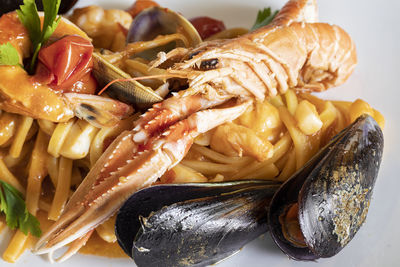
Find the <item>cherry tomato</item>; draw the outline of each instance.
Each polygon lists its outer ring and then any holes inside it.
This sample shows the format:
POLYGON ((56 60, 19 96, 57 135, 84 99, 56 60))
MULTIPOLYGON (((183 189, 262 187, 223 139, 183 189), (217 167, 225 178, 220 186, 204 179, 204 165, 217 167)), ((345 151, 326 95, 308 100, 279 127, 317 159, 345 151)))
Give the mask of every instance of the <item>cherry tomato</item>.
POLYGON ((149 8, 155 6, 159 6, 155 1, 147 0, 137 0, 127 11, 133 18, 137 15, 142 11, 147 8, 149 8))
POLYGON ((190 21, 197 30, 199 34, 203 40, 213 35, 226 29, 226 28, 223 22, 209 17, 204 16, 202 17, 197 17, 190 20, 190 21))
POLYGON ((66 36, 41 49, 38 56, 39 62, 36 76, 40 82, 48 84, 53 89, 65 92, 94 93, 96 86, 94 79, 90 77, 93 64, 92 60, 93 46, 90 41, 87 40, 82 37, 74 35, 66 36))

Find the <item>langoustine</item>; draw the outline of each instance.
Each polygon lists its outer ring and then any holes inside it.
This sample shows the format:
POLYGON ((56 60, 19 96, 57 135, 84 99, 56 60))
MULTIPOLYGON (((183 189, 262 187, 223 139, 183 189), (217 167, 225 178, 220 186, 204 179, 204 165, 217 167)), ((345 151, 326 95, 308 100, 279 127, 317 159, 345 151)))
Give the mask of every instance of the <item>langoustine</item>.
POLYGON ((195 137, 221 124, 235 119, 248 109, 254 101, 261 101, 265 98, 283 93, 289 88, 294 88, 319 91, 342 84, 351 74, 356 64, 356 53, 354 43, 345 31, 338 27, 316 22, 316 1, 293 0, 288 2, 276 18, 270 25, 236 39, 225 41, 221 40, 203 43, 193 50, 173 50, 154 63, 156 65, 169 58, 178 56, 184 58, 180 63, 176 63, 168 72, 171 77, 184 78, 188 80, 189 88, 160 103, 156 104, 135 123, 133 130, 122 133, 107 149, 71 198, 59 220, 42 236, 35 248, 36 254, 52 253, 59 248, 72 242, 68 251, 58 260, 62 261, 74 254, 87 240, 95 227, 114 214, 123 203, 132 193, 153 183, 166 171, 180 162, 190 147, 195 137))
MULTIPOLYGON (((2 65, 0 69, 0 109, 10 112, 55 122, 64 122, 76 116, 87 120, 91 123, 97 126, 102 125, 113 125, 122 118, 132 113, 132 108, 125 104, 115 100, 84 93, 62 93, 54 90, 40 80, 30 75, 21 66, 14 66, 2 65), (89 112, 95 110, 98 114, 95 116, 89 112)), ((32 44, 28 36, 28 32, 19 20, 16 12, 11 12, 0 17, 0 44, 10 43, 17 49, 20 59, 20 63, 31 54, 32 44)), ((80 29, 68 20, 63 18, 60 22, 51 38, 59 38, 67 35, 74 36, 78 36, 90 44, 90 38, 80 29)))

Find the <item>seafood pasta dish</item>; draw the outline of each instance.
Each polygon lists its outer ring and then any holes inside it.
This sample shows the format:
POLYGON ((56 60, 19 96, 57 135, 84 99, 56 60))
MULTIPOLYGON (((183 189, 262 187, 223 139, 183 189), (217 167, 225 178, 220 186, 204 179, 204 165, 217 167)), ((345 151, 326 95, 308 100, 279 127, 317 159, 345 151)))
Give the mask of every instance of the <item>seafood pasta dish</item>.
POLYGON ((334 256, 350 242, 365 220, 382 157, 384 116, 360 98, 353 102, 322 100, 317 93, 343 84, 353 72, 357 62, 356 47, 348 33, 339 26, 320 22, 316 0, 290 0, 277 11, 261 6, 252 28, 226 28, 224 22, 208 17, 188 18, 153 1, 138 0, 124 9, 106 9, 95 5, 73 9, 75 1, 47 0, 25 0, 20 2, 3 1, 0 33, 0 229, 9 228, 15 232, 2 254, 3 261, 16 262, 26 249, 37 255, 48 254, 50 261, 63 262, 77 253, 114 257, 131 257, 138 266, 205 266, 213 264, 235 253, 249 242, 268 231, 279 248, 292 259, 307 261, 334 256))

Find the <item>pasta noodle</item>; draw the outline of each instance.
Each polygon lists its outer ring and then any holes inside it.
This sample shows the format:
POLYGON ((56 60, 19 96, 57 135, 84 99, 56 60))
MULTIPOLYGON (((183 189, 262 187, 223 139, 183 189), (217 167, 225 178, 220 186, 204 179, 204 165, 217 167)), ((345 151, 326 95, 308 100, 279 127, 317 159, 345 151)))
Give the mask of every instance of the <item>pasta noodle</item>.
POLYGON ((190 167, 195 170, 206 175, 215 175, 222 172, 226 173, 238 171, 238 169, 241 167, 236 164, 222 164, 210 162, 198 161, 187 160, 183 160, 182 163, 184 165, 190 167))
MULTIPOLYGON (((85 121, 73 119, 65 123, 54 123, 43 120, 35 120, 28 117, 2 112, 0 119, 0 140, 0 179, 12 185, 25 196, 28 211, 34 215, 40 209, 46 211, 50 220, 56 220, 61 213, 66 202, 72 193, 71 188, 77 188, 85 175, 111 141, 123 131, 132 127, 133 121, 137 118, 138 114, 120 122, 116 127, 99 129, 92 126, 85 121), (50 198, 51 204, 41 197, 42 185, 47 176, 55 190, 54 196, 50 198), (27 182, 26 189, 21 182, 26 177, 27 182), (30 162, 26 168, 26 161, 30 162)), ((30 235, 26 235, 18 230, 14 234, 7 248, 3 254, 3 259, 9 262, 15 262, 25 250, 31 246, 33 239, 30 235)), ((103 238, 109 241, 113 239, 109 231, 106 236, 103 230, 103 238)))
POLYGON ((196 183, 207 182, 208 180, 203 174, 189 167, 184 165, 181 163, 176 166, 171 170, 166 173, 160 180, 161 183, 196 183))
POLYGON ((47 157, 47 167, 49 175, 49 176, 54 187, 56 187, 57 186, 58 176, 59 158, 54 157, 49 155, 49 157, 47 157))
POLYGON ((20 183, 16 177, 11 173, 2 159, 0 159, 0 180, 1 180, 8 183, 14 187, 19 191, 24 194, 25 194, 25 189, 20 183))
POLYGON ((7 248, 3 254, 3 259, 8 262, 12 263, 16 262, 19 257, 20 257, 27 247, 28 243, 29 243, 30 235, 26 235, 22 233, 22 232, 18 230, 14 235, 9 244, 7 248))
POLYGON ((59 163, 59 167, 56 190, 51 208, 47 217, 51 220, 57 220, 60 215, 69 195, 70 188, 71 182, 72 164, 72 160, 67 158, 61 157, 59 163))
MULTIPOLYGON (((46 163, 46 145, 48 142, 48 137, 41 131, 39 131, 32 154, 30 162, 29 170, 28 183, 26 193, 26 203, 27 209, 31 214, 36 215, 39 208, 39 201, 41 190, 41 185, 43 180, 47 174, 46 163)), ((29 242, 30 235, 25 235, 19 230, 17 230, 12 239, 8 247, 4 253, 3 258, 7 261, 11 262, 15 262, 18 257, 22 254, 29 242)))
POLYGON ((69 131, 67 139, 63 143, 61 148, 59 152, 61 156, 71 159, 80 159, 84 158, 88 155, 90 146, 92 141, 98 130, 98 129, 91 125, 87 121, 79 120, 74 123, 69 131))
POLYGON ((110 243, 116 242, 117 241, 114 232, 116 218, 116 214, 109 219, 103 223, 103 224, 96 228, 96 231, 101 238, 106 241, 110 243))
MULTIPOLYGON (((351 102, 322 100, 310 94, 289 90, 282 97, 278 96, 268 100, 264 103, 257 103, 251 112, 247 112, 232 123, 246 127, 265 140, 271 140, 273 145, 273 153, 271 157, 261 161, 254 157, 241 157, 239 153, 232 155, 232 150, 225 146, 225 150, 219 147, 213 147, 213 142, 202 141, 215 138, 219 138, 216 143, 227 143, 222 138, 229 138, 229 132, 223 137, 217 129, 222 126, 205 134, 206 138, 200 137, 198 142, 190 149, 188 154, 181 164, 203 174, 209 181, 213 181, 217 175, 219 181, 226 181, 246 179, 262 179, 279 181, 283 182, 289 178, 296 170, 300 168, 323 146, 335 135, 357 118, 361 113, 367 113, 373 116, 383 128, 384 122, 383 116, 364 101, 358 100, 351 102), (268 131, 263 127, 262 122, 268 123, 268 131), (302 124, 309 128, 302 128, 302 124)), ((238 143, 242 146, 247 146, 246 142, 238 143)), ((161 179, 161 181, 168 181, 168 179, 161 179)))
POLYGON ((6 146, 11 139, 15 133, 18 123, 18 115, 13 114, 5 112, 4 111, 1 115, 0 120, 0 145, 1 147, 6 146))
POLYGON ((56 126, 52 135, 49 142, 48 149, 49 154, 50 154, 54 157, 58 158, 60 155, 60 151, 67 137, 69 132, 73 125, 75 121, 75 119, 73 119, 65 123, 60 123, 56 126))
POLYGON ((14 139, 10 148, 10 155, 15 158, 19 157, 22 150, 23 145, 28 135, 29 130, 30 130, 33 123, 33 118, 28 117, 24 116, 19 126, 17 133, 14 137, 14 139))

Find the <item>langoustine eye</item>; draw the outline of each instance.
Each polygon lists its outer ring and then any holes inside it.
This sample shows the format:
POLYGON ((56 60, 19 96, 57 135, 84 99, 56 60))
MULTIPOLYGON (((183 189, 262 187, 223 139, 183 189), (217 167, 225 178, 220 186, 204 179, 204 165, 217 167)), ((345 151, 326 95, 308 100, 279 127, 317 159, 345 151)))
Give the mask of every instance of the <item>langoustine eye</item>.
MULTIPOLYGON (((216 58, 211 58, 213 59, 209 59, 201 61, 200 64, 196 63, 193 67, 194 69, 204 71, 216 69, 219 62, 220 61, 216 58)), ((189 60, 201 52, 202 51, 197 51, 189 56, 189 60)))
POLYGON ((217 67, 218 62, 219 62, 217 58, 213 58, 213 59, 206 60, 201 62, 200 66, 200 70, 207 70, 216 69, 217 67))

